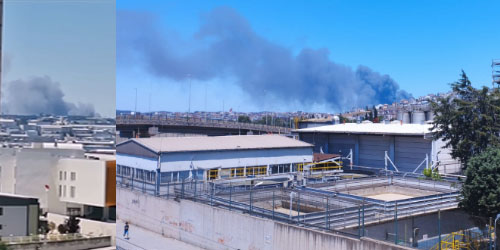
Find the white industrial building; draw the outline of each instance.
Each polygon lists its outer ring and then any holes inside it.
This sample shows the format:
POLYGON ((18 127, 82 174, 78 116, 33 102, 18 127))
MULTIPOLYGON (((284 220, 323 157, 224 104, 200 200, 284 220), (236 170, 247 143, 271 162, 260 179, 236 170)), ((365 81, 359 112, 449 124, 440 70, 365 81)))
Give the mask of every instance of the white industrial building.
POLYGON ((161 183, 175 181, 180 181, 187 178, 200 179, 213 179, 231 177, 258 176, 274 173, 284 173, 295 172, 299 163, 311 162, 313 157, 313 145, 300 141, 277 135, 247 135, 242 136, 194 137, 166 137, 131 139, 117 145, 117 161, 118 175, 125 176, 153 183, 157 182, 157 173, 161 173, 161 183))
POLYGON ((354 165, 368 167, 383 168, 387 165, 392 170, 396 169, 402 172, 412 172, 419 166, 420 173, 426 166, 437 166, 442 173, 456 173, 460 168, 460 163, 451 157, 449 148, 444 148, 445 144, 442 140, 434 140, 430 131, 432 124, 404 124, 398 121, 397 122, 388 124, 380 123, 349 123, 301 129, 294 131, 299 134, 299 139, 315 145, 314 150, 316 152, 332 153, 346 156, 352 152, 353 156, 354 165))
POLYGON ((115 208, 116 204, 115 195, 116 191, 115 180, 115 164, 114 155, 112 159, 106 160, 86 159, 64 158, 59 160, 56 167, 57 173, 57 177, 55 183, 59 200, 67 204, 67 209, 70 214, 98 220, 107 220, 111 217, 114 221, 115 208))

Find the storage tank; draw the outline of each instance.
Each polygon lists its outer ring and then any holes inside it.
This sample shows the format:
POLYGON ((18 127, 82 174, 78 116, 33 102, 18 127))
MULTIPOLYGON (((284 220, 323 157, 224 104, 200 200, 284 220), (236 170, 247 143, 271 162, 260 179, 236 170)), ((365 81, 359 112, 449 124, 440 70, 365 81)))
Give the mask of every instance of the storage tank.
POLYGON ((404 111, 400 110, 397 112, 397 119, 398 121, 402 121, 403 119, 403 115, 404 111))
POLYGON ((425 122, 425 115, 424 111, 417 110, 412 112, 412 123, 415 124, 424 124, 425 122))
POLYGON ((433 121, 435 116, 433 111, 426 111, 426 121, 433 121))
POLYGON ((402 115, 402 120, 404 124, 407 124, 411 123, 410 117, 410 113, 408 112, 404 112, 402 115))
POLYGON ((335 116, 337 115, 333 116, 333 124, 340 124, 340 120, 339 116, 335 116))

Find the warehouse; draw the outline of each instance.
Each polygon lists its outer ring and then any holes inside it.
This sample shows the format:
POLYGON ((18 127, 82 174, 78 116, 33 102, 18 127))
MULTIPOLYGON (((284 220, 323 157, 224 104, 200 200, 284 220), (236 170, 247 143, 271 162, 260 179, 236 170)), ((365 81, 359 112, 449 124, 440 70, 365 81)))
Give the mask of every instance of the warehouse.
POLYGON ((451 158, 449 149, 444 147, 445 143, 440 140, 433 140, 431 132, 432 124, 404 124, 397 122, 388 124, 380 123, 349 123, 301 129, 294 131, 299 134, 299 139, 309 143, 314 144, 314 152, 334 153, 346 156, 352 152, 353 156, 353 161, 355 165, 366 167, 383 168, 387 165, 389 169, 404 172, 413 172, 418 166, 420 171, 427 165, 438 166, 440 171, 446 173, 453 173, 459 170, 461 164, 451 158))
POLYGON ((127 176, 134 180, 141 180, 151 183, 156 183, 159 176, 161 179, 160 183, 179 181, 187 179, 202 179, 206 180, 215 179, 237 177, 265 176, 271 174, 289 173, 295 171, 298 165, 305 162, 311 162, 313 157, 313 145, 300 141, 277 135, 249 135, 243 136, 193 137, 163 137, 131 139, 117 145, 117 170, 119 175, 127 176))

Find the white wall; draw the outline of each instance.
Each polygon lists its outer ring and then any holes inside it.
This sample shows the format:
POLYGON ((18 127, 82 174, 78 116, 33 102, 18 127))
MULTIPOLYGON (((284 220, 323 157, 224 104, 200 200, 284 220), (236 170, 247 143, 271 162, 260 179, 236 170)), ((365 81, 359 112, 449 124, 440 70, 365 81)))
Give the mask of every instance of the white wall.
POLYGON ((451 153, 451 147, 446 148, 445 146, 446 144, 442 139, 438 139, 440 140, 433 141, 433 147, 432 160, 434 161, 438 160, 440 163, 438 168, 440 173, 455 173, 460 171, 461 165, 459 160, 456 160, 452 158, 451 153))
POLYGON ((55 188, 59 196, 59 185, 62 189, 61 195, 59 198, 61 201, 95 206, 101 207, 105 207, 106 183, 106 162, 101 160, 75 159, 67 158, 58 160, 56 171, 56 184, 55 188), (75 196, 71 198, 71 187, 75 187, 75 196), (71 180, 71 173, 75 174, 75 180, 71 180), (62 178, 60 179, 59 173, 62 173, 62 178), (66 187, 66 191, 64 195, 64 187, 66 187), (66 178, 64 175, 66 172, 66 178))
POLYGON ((0 192, 9 193, 14 193, 15 187, 15 173, 16 153, 17 149, 5 148, 0 150, 0 192))
POLYGON ((276 164, 281 164, 307 162, 311 162, 313 157, 312 148, 288 148, 284 149, 243 150, 223 151, 186 152, 184 153, 173 153, 163 154, 161 157, 161 172, 191 170, 190 165, 193 164, 195 168, 201 169, 224 168, 251 166, 262 166, 276 164))
MULTIPOLYGON (((116 223, 112 223, 92 220, 82 218, 78 218, 80 221, 79 225, 80 227, 80 233, 87 235, 90 234, 96 236, 111 236, 112 245, 115 245, 116 229, 116 223)), ((57 225, 64 223, 68 216, 50 213, 48 213, 47 219, 49 223, 53 222, 57 225)))
POLYGON ((0 216, 0 225, 2 225, 2 229, 0 229, 0 236, 23 236, 27 235, 27 206, 1 206, 3 209, 3 215, 0 216))

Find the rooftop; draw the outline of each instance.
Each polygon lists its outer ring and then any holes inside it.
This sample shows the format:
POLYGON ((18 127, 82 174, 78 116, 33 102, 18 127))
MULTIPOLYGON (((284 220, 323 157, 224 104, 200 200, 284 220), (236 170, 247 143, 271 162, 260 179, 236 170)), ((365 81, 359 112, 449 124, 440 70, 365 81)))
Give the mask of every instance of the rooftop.
POLYGON ((370 134, 393 135, 418 135, 423 136, 431 132, 432 124, 395 124, 373 123, 346 123, 344 124, 328 125, 319 127, 299 129, 294 131, 301 133, 313 132, 332 133, 359 134, 370 134))
POLYGON ((157 152, 174 152, 197 151, 230 150, 257 149, 286 148, 294 148, 313 147, 313 145, 301 141, 278 135, 245 135, 243 136, 226 136, 204 137, 166 137, 144 138, 132 139, 119 144, 116 146, 118 147, 131 141, 138 143, 151 150, 157 152))

